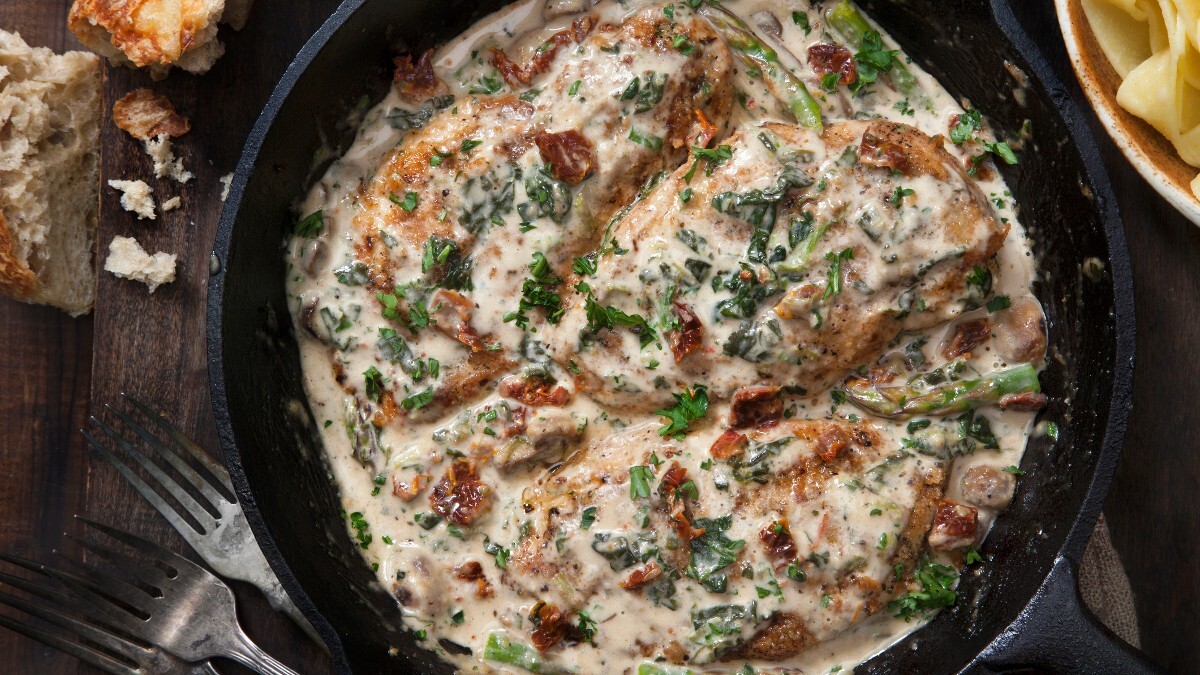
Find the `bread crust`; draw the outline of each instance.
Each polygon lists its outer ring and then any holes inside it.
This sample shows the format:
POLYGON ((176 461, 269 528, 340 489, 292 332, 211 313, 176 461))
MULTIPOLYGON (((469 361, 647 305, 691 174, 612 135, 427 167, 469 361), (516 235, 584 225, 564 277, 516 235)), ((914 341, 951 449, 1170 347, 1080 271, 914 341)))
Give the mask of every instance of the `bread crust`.
POLYGON ((19 299, 25 298, 32 294, 36 288, 36 274, 21 261, 15 248, 11 232, 2 212, 0 212, 0 293, 19 299))
POLYGON ((186 53, 216 40, 216 25, 224 8, 224 0, 75 0, 68 17, 68 26, 85 45, 107 56, 114 57, 112 47, 116 48, 136 67, 168 66, 175 64, 186 53))
POLYGON ((116 125, 138 140, 147 141, 164 134, 171 137, 181 136, 190 130, 190 122, 187 118, 177 113, 170 101, 165 97, 147 88, 141 88, 128 93, 113 104, 113 117, 116 125))

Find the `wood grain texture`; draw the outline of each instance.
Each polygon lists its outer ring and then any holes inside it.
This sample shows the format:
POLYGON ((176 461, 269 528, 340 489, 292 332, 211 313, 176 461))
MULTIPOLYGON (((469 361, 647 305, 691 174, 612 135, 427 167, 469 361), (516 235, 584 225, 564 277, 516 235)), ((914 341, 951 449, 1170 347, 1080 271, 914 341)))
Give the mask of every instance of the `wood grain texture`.
MULTIPOLYGON (((74 514, 82 512, 87 470, 86 453, 77 430, 84 423, 90 382, 93 325, 91 317, 74 319, 52 308, 30 306, 0 297, 0 413, 0 550, 46 560, 63 541, 62 533, 74 514)), ((57 51, 79 47, 63 26, 69 0, 38 0, 0 3, 0 28, 16 31, 31 45, 49 47, 57 51)), ((76 673, 82 667, 72 658, 9 631, 0 629, 0 673, 76 673)))
MULTIPOLYGON (((101 274, 96 320, 72 319, 56 311, 0 299, 0 500, 0 549, 47 559, 76 512, 118 524, 184 551, 180 538, 107 466, 89 458, 76 430, 84 424, 91 384, 93 410, 125 390, 151 402, 211 450, 217 450, 208 401, 203 327, 207 260, 221 207, 219 177, 232 171, 245 135, 288 61, 336 4, 335 0, 258 0, 243 34, 222 30, 228 53, 202 78, 176 72, 160 84, 127 70, 107 68, 106 103, 141 85, 167 94, 193 122, 194 130, 175 144, 196 179, 185 186, 150 178, 150 162, 138 144, 107 122, 103 132, 105 178, 146 178, 158 199, 181 194, 184 207, 150 224, 120 210, 113 190, 102 189, 101 257, 114 234, 138 237, 148 248, 180 255, 179 280, 148 297, 143 286, 101 274)), ((1122 209, 1134 265, 1139 329, 1135 403, 1127 445, 1106 508, 1113 538, 1133 581, 1145 652, 1171 672, 1191 672, 1200 659, 1200 584, 1195 583, 1195 556, 1200 544, 1200 426, 1193 422, 1200 399, 1200 360, 1195 355, 1193 333, 1200 324, 1200 229, 1174 212, 1132 171, 1092 118, 1122 209)), ((328 660, 251 589, 237 585, 242 623, 262 646, 305 673, 329 672, 328 660)), ((79 47, 64 29, 68 0, 0 0, 0 27, 19 30, 30 43, 59 49, 79 47)), ((0 672, 52 674, 94 671, 12 632, 0 630, 0 672)), ((1022 13, 1037 42, 1047 51, 1061 80, 1077 94, 1049 3, 1028 3, 1022 13)))
MULTIPOLYGON (((118 191, 101 185, 100 257, 115 235, 134 236, 149 252, 164 251, 178 255, 176 280, 150 295, 142 284, 101 273, 97 292, 91 410, 100 417, 103 404, 116 402, 123 391, 151 404, 199 443, 219 455, 208 392, 205 319, 210 254, 222 208, 220 177, 232 173, 247 135, 279 77, 306 40, 337 6, 335 0, 316 0, 300 3, 283 0, 256 0, 246 29, 241 34, 222 26, 220 35, 227 53, 202 77, 175 70, 162 82, 153 82, 144 72, 108 67, 104 91, 106 116, 102 130, 102 180, 142 178, 150 184, 159 203, 178 194, 182 208, 158 215, 157 221, 140 220, 120 207, 118 191), (114 100, 139 87, 148 87, 170 99, 180 113, 190 118, 193 130, 173 142, 174 150, 195 177, 184 185, 167 178, 153 179, 152 164, 141 143, 115 127, 109 113, 114 100)), ((155 540, 185 550, 178 535, 111 467, 93 458, 85 510, 155 540)), ((292 667, 317 673, 329 670, 327 657, 283 616, 273 612, 258 592, 245 586, 239 594, 243 627, 259 645, 292 667)))

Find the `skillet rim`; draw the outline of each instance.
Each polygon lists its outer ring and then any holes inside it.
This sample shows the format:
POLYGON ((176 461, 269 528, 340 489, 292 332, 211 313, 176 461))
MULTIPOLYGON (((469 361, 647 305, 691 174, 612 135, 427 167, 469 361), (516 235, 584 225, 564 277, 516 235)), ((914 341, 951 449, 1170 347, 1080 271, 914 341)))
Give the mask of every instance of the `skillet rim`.
MULTIPOLYGON (((1045 92, 1065 127, 1085 172, 1086 182, 1092 192, 1093 212, 1100 218, 1107 247, 1106 262, 1113 289, 1114 353, 1111 376, 1112 386, 1108 418, 1091 479, 1052 566, 1009 627, 996 635, 962 670, 971 670, 1002 654, 1006 634, 1037 622, 1035 601, 1063 576, 1053 574, 1064 559, 1073 567, 1080 561, 1106 498, 1123 447, 1132 401, 1132 382, 1136 337, 1133 285, 1130 259, 1117 203, 1097 143, 1076 100, 1055 73, 1041 49, 1036 46, 1011 9, 1010 0, 989 0, 992 18, 1005 39, 1032 69, 1032 76, 1045 92)), ((302 47, 283 74, 246 139, 221 216, 213 249, 221 269, 209 277, 206 315, 207 351, 211 401, 218 435, 235 490, 261 549, 283 586, 327 644, 336 672, 351 673, 344 645, 335 628, 316 607, 291 570, 258 507, 234 437, 224 373, 224 312, 226 263, 246 187, 269 131, 303 74, 347 20, 371 0, 344 0, 302 47)), ((1081 615, 1080 622, 1093 620, 1081 615)))

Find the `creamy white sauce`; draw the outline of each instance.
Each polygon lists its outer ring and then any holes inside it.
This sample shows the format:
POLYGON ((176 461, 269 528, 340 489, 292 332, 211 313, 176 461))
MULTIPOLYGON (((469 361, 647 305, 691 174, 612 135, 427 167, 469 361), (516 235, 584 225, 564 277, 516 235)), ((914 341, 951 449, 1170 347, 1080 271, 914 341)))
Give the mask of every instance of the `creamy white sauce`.
MULTIPOLYGON (((494 488, 489 514, 455 534, 443 523, 426 530, 413 517, 430 511, 427 487, 408 503, 392 493, 392 479, 410 481, 420 472, 439 482, 453 459, 447 448, 477 459, 503 448, 486 416, 500 403, 494 388, 433 419, 415 419, 377 429, 373 456, 358 457, 345 423, 360 421, 364 371, 376 366, 398 402, 437 383, 428 373, 431 358, 444 370, 465 358, 462 344, 428 329, 407 341, 425 373, 419 380, 378 356, 379 327, 388 326, 372 290, 337 282, 334 272, 355 261, 355 218, 375 218, 375 207, 363 201, 368 185, 408 131, 386 122, 393 110, 413 110, 395 91, 366 114, 354 144, 317 183, 302 204, 301 213, 323 212, 324 227, 316 240, 296 238, 289 243, 289 290, 311 410, 321 428, 332 479, 341 493, 352 540, 363 542, 363 554, 389 592, 400 584, 419 597, 404 608, 409 629, 427 631, 427 645, 464 670, 505 670, 508 666, 483 659, 484 645, 495 630, 507 630, 510 640, 528 642, 528 612, 537 598, 503 582, 485 540, 513 550, 525 518, 523 489, 549 479, 540 470, 503 474, 489 464, 480 469, 483 480, 494 488), (490 598, 475 598, 473 583, 454 580, 447 571, 466 561, 479 561, 493 590, 490 598), (447 655, 436 644, 441 637, 472 648, 472 657, 447 655), (310 338, 303 318, 308 307, 318 307, 307 320, 322 340, 310 338), (429 582, 419 581, 423 569, 431 570, 429 582), (331 360, 346 377, 338 382, 331 360)), ((755 583, 729 575, 731 592, 717 597, 686 578, 679 580, 680 609, 631 602, 627 591, 610 587, 590 598, 585 609, 596 623, 596 644, 554 649, 542 657, 544 672, 634 672, 647 658, 629 650, 639 640, 688 639, 688 604, 745 603, 766 578, 760 568, 755 583)), ((516 307, 532 254, 560 246, 562 233, 588 216, 580 196, 561 228, 539 218, 534 229, 517 234, 522 218, 514 209, 475 256, 472 326, 502 352, 516 359, 532 335, 502 316, 516 307)), ((502 47, 518 64, 577 14, 542 20, 543 0, 526 0, 490 16, 435 52, 436 72, 456 97, 453 110, 470 108, 468 91, 494 75, 485 50, 502 47)), ((896 619, 886 610, 854 624, 842 611, 813 605, 814 595, 793 591, 786 576, 770 576, 787 590, 758 600, 760 613, 785 608, 829 621, 829 635, 809 624, 821 643, 784 663, 753 663, 760 673, 790 670, 814 673, 846 671, 925 623, 896 619)), ((915 126, 929 135, 946 135, 951 117, 964 111, 931 77, 910 63, 925 100, 909 100, 881 82, 865 97, 852 97, 843 87, 821 103, 826 122, 875 116, 915 126)), ((758 11, 774 12, 783 31, 774 44, 784 65, 810 75, 804 56, 811 44, 831 41, 820 11, 803 1, 737 0, 727 6, 754 26, 758 11), (810 32, 790 19, 794 10, 808 14, 810 32)), ((678 54, 643 54, 629 72, 583 70, 577 95, 555 109, 536 111, 538 121, 557 130, 595 125, 592 101, 613 98, 633 74, 678 68, 678 54)), ((995 171, 975 183, 1011 229, 998 255, 994 294, 1028 298, 1035 264, 1008 188, 995 171)), ((1001 447, 960 456, 948 463, 945 497, 962 502, 961 478, 972 466, 1006 467, 1019 465, 1035 414, 982 408, 1001 447)), ((713 485, 730 479, 723 464, 707 471, 701 466, 730 406, 714 399, 706 417, 713 423, 681 441, 678 459, 703 491, 705 515, 715 517, 732 509, 734 492, 713 485)), ((582 447, 660 425, 658 416, 609 413, 585 395, 576 395, 562 410, 585 429, 577 445, 582 447)), ((608 566, 592 549, 592 533, 628 528, 640 505, 625 497, 604 502, 591 528, 563 541, 560 556, 589 562, 605 574, 608 566)), ((739 61, 735 81, 740 101, 714 144, 764 117, 786 120, 785 111, 739 61)), ((865 508, 846 508, 842 528, 863 535, 831 550, 831 568, 904 524, 903 517, 887 528, 865 508)), ((870 416, 826 392, 788 399, 788 413, 795 418, 855 422, 870 416)), ((592 128, 601 170, 591 182, 618 179, 622 170, 605 159, 628 150, 627 130, 608 135, 592 128)), ((614 23, 639 10, 660 5, 646 0, 603 1, 588 11, 614 23)), ((939 345, 949 338, 943 325, 897 339, 896 350, 924 334, 930 367, 942 364, 939 345)), ((989 373, 1012 366, 987 344, 966 363, 968 373, 989 373)), ((747 541, 746 565, 752 563, 758 523, 736 521, 728 537, 747 541)), ((824 513, 791 521, 792 533, 818 539, 824 513)), ((906 435, 905 423, 871 418, 895 449, 906 435)), ((485 143, 466 171, 479 173, 500 162, 496 150, 485 143)), ((936 460, 912 452, 896 471, 916 477, 936 460)), ((605 58, 591 46, 569 46, 558 59, 605 58)), ((394 270, 397 284, 421 275, 418 256, 394 270)), ((881 499, 905 500, 902 485, 880 482, 881 499)), ((740 668, 741 661, 688 665, 695 672, 740 668)), ((830 492, 852 502, 854 489, 843 476, 830 492)), ((537 148, 517 161, 525 176, 536 170, 537 148)), ((633 122, 644 133, 665 134, 662 127, 639 118, 633 122)), ((986 532, 997 512, 979 508, 981 532, 986 532)), ((885 557, 871 560, 877 579, 887 574, 885 557)), ((960 159, 976 153, 947 142, 946 149, 960 159)), ((642 351, 642 366, 671 352, 642 351)), ((909 182, 918 193, 937 192, 919 178, 909 182)), ((554 67, 532 86, 547 87, 557 71, 554 67)), ((562 381, 572 378, 558 363, 549 366, 562 381)), ((675 3, 676 18, 692 15, 685 3, 675 3)), ((443 179, 447 190, 460 190, 457 176, 443 179)), ((893 534, 882 555, 890 554, 896 543, 893 534)), ((963 317, 989 315, 983 307, 963 317)), ((476 137, 486 141, 490 131, 481 128, 476 137)), ((611 488, 627 493, 627 482, 611 488)))

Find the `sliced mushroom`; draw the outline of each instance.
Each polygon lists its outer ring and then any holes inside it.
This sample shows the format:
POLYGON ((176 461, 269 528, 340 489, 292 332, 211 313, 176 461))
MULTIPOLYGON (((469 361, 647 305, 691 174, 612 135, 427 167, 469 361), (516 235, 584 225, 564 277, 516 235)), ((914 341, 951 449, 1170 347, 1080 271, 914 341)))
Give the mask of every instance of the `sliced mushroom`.
POLYGON ((964 475, 960 484, 964 500, 977 506, 999 510, 1006 508, 1012 500, 1016 484, 1015 477, 1011 474, 991 466, 979 466, 970 468, 964 475))
POLYGON ((573 417, 566 411, 550 408, 542 408, 530 414, 525 434, 514 437, 498 450, 494 458, 497 467, 504 471, 509 471, 533 464, 547 465, 562 459, 565 455, 582 437, 582 431, 573 417))
POLYGON ((1014 301, 1010 307, 995 314, 992 330, 994 337, 992 343, 1000 356, 1012 363, 1038 363, 1045 357, 1047 338, 1045 328, 1045 318, 1041 306, 1035 299, 1027 297, 1014 301))
POLYGON ((542 13, 544 20, 549 21, 559 17, 582 12, 590 8, 592 3, 591 0, 547 0, 542 13))

